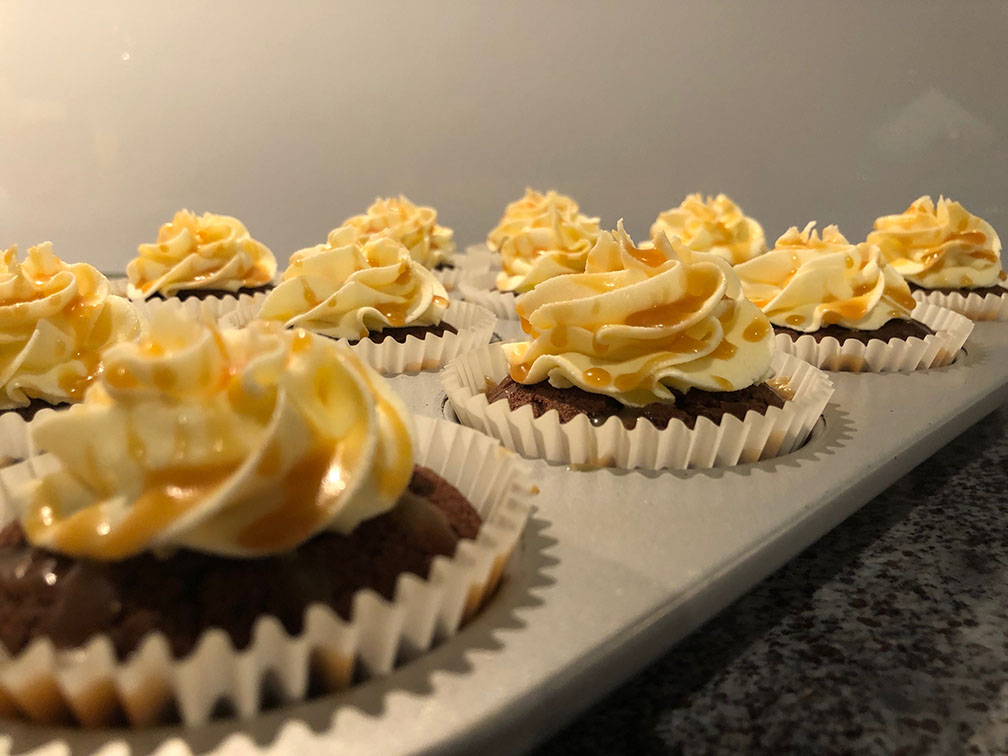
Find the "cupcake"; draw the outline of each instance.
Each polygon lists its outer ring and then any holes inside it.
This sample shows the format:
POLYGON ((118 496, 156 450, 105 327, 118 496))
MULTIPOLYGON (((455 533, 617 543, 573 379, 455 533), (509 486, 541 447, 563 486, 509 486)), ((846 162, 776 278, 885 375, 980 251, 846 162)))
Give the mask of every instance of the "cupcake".
POLYGON ((349 684, 356 664, 364 675, 388 671, 403 647, 424 651, 438 634, 450 634, 491 590, 518 535, 527 505, 526 483, 500 454, 488 453, 501 466, 503 487, 488 480, 473 502, 453 484, 462 480, 437 453, 420 458, 418 443, 432 443, 468 464, 485 464, 488 456, 464 459, 471 441, 428 421, 417 436, 411 417, 391 389, 346 348, 324 338, 261 323, 246 329, 220 331, 168 309, 153 313, 150 333, 144 340, 108 349, 103 377, 90 388, 82 404, 37 422, 34 442, 48 454, 4 471, 2 478, 8 522, 0 535, 0 589, 7 598, 0 606, 0 698, 20 713, 42 721, 72 719, 91 726, 125 718, 136 725, 164 720, 175 708, 187 724, 205 721, 221 699, 246 716, 269 700, 294 700, 306 696, 309 682, 326 690, 349 684))
POLYGON ((974 320, 1008 320, 1008 289, 1005 284, 1007 276, 1000 259, 1001 243, 996 231, 984 220, 970 213, 960 204, 940 197, 936 206, 929 196, 921 196, 903 214, 878 217, 867 241, 878 246, 889 262, 909 283, 915 298, 955 310, 974 320))
POLYGON ((157 242, 138 245, 138 256, 127 264, 127 294, 133 301, 169 300, 176 304, 186 302, 185 308, 194 314, 215 319, 239 301, 270 289, 277 269, 276 258, 266 246, 252 238, 244 225, 235 217, 206 213, 199 217, 186 209, 176 212, 171 222, 163 224, 158 231, 157 242))
POLYGON ((434 208, 415 205, 401 194, 398 198, 377 198, 364 214, 352 216, 343 222, 355 229, 360 236, 367 238, 379 234, 385 234, 403 244, 416 262, 433 271, 447 289, 453 289, 457 283, 458 275, 455 260, 455 247, 452 230, 437 224, 437 212, 434 208))
POLYGON ((733 201, 723 194, 705 199, 697 192, 687 196, 680 206, 660 213, 651 228, 651 237, 664 233, 667 237, 677 236, 693 251, 715 254, 732 265, 746 261, 766 252, 766 246, 764 232, 760 224, 754 219, 745 215, 733 201))
POLYGON ((773 356, 773 334, 769 321, 743 294, 731 267, 717 256, 692 251, 660 233, 651 249, 635 246, 620 225, 615 233, 602 233, 587 257, 586 272, 551 278, 518 299, 517 311, 529 340, 480 350, 451 363, 442 375, 446 393, 461 421, 494 435, 519 452, 559 462, 626 467, 707 467, 759 459, 790 451, 805 438, 833 390, 823 375, 794 358, 773 356))
POLYGON ((835 370, 901 371, 936 367, 952 361, 972 327, 967 320, 939 307, 919 307, 902 276, 884 258, 878 246, 871 243, 850 244, 834 225, 825 228, 820 239, 812 221, 800 232, 794 226, 777 240, 774 250, 735 267, 745 296, 763 310, 775 327, 778 348, 797 355, 819 367, 835 370))
POLYGON ((97 269, 84 263, 68 264, 56 257, 49 242, 29 248, 25 261, 18 263, 16 245, 4 251, 0 268, 0 321, 4 330, 3 348, 0 352, 0 457, 17 458, 28 454, 25 427, 41 410, 62 407, 80 400, 100 369, 100 356, 103 349, 116 342, 136 338, 140 331, 140 323, 128 300, 110 294, 108 281, 97 269))
MULTIPOLYGON (((435 368, 460 352, 489 341, 495 319, 481 308, 463 303, 450 303, 444 287, 429 269, 414 260, 407 247, 386 232, 370 237, 360 237, 352 226, 347 225, 330 232, 327 243, 296 252, 279 285, 263 301, 258 310, 248 308, 247 316, 279 322, 288 327, 300 327, 331 338, 348 340, 371 365, 385 373, 410 372, 435 368)), ((236 320, 228 323, 240 325, 241 313, 236 313, 236 320)))
POLYGON ((533 219, 540 217, 555 207, 564 217, 573 218, 580 216, 578 204, 570 197, 549 189, 545 194, 530 188, 526 188, 524 197, 508 204, 503 215, 496 226, 489 233, 486 240, 486 246, 493 251, 498 251, 506 238, 510 237, 530 224, 533 219))
POLYGON ((490 236, 498 241, 500 272, 488 271, 471 277, 463 282, 461 291, 464 298, 485 307, 501 318, 515 318, 514 297, 528 291, 541 282, 555 276, 584 272, 587 256, 599 235, 598 218, 590 218, 579 213, 576 205, 568 198, 553 192, 542 195, 527 189, 526 197, 522 202, 509 205, 507 214, 490 236))

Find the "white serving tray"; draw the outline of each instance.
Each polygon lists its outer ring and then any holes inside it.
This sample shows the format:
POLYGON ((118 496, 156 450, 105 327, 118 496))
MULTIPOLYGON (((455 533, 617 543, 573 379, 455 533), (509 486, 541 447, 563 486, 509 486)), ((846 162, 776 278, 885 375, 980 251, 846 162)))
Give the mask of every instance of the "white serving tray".
MULTIPOLYGON (((539 503, 504 585, 488 608, 455 638, 382 680, 372 681, 337 695, 281 709, 249 721, 227 720, 196 729, 162 728, 135 732, 60 730, 4 721, 0 747, 10 751, 138 753, 246 752, 294 753, 401 754, 425 752, 508 753, 533 745, 670 647, 969 426, 1008 399, 1008 323, 978 323, 958 361, 946 368, 911 374, 830 374, 837 391, 809 442, 799 452, 771 461, 712 471, 649 473, 610 470, 575 471, 537 461, 539 503)), ((440 416, 443 396, 435 373, 392 378, 393 385, 419 414, 440 416)))

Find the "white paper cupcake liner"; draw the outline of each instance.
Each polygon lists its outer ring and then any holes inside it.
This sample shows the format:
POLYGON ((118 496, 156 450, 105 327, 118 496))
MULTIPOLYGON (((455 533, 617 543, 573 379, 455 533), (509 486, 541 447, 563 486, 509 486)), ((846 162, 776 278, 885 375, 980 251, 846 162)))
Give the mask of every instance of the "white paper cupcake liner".
MULTIPOLYGON (((447 333, 439 336, 428 332, 422 340, 415 337, 407 337, 403 344, 389 338, 378 344, 365 338, 350 346, 362 359, 384 375, 391 375, 439 369, 451 359, 488 343, 492 337, 497 318, 484 308, 465 302, 453 301, 443 316, 443 320, 456 328, 457 334, 447 333)), ((220 319, 219 324, 223 327, 243 328, 257 318, 261 305, 260 301, 242 306, 220 319)))
POLYGON ((962 315, 931 303, 920 303, 912 312, 913 318, 929 326, 935 333, 922 338, 892 339, 888 342, 877 339, 870 340, 867 344, 855 339, 847 339, 841 344, 836 338, 827 337, 818 342, 810 335, 806 334, 794 341, 788 334, 776 334, 775 345, 779 351, 789 353, 823 370, 855 372, 908 372, 944 366, 953 361, 973 328, 973 322, 962 315))
POLYGON ((53 413, 65 410, 68 406, 56 408, 43 408, 36 413, 31 421, 27 421, 14 411, 6 411, 0 414, 0 467, 13 461, 26 459, 34 453, 30 435, 32 424, 37 420, 53 413))
POLYGON ((108 280, 110 288, 110 293, 124 298, 128 298, 128 278, 119 276, 115 277, 108 277, 108 280))
POLYGON ((510 320, 518 320, 518 316, 515 310, 517 296, 511 293, 500 292, 495 288, 496 272, 490 271, 484 271, 465 276, 459 284, 458 290, 463 299, 483 307, 495 314, 498 318, 510 320))
POLYGON ((717 424, 706 418, 698 418, 692 430, 680 421, 673 421, 662 431, 643 418, 629 431, 616 416, 596 427, 583 414, 563 424, 553 409, 535 419, 529 405, 512 411, 505 399, 489 404, 485 391, 499 383, 508 373, 508 365, 502 344, 495 344, 455 359, 442 372, 442 383, 454 411, 462 423, 499 439, 505 446, 527 456, 567 464, 656 470, 722 467, 785 455, 802 445, 832 395, 834 386, 825 374, 793 356, 775 352, 771 367, 775 379, 794 395, 780 408, 770 407, 764 415, 750 410, 743 421, 728 414, 717 424))
POLYGON ((183 300, 173 297, 162 299, 154 298, 142 301, 134 301, 133 304, 141 318, 148 320, 154 312, 165 308, 180 311, 189 317, 211 324, 216 324, 231 313, 248 308, 254 309, 256 313, 269 292, 257 292, 253 294, 230 295, 209 297, 201 300, 193 297, 183 300))
POLYGON ((957 292, 947 293, 932 291, 928 292, 917 289, 912 290, 913 297, 921 302, 925 302, 949 309, 961 314, 973 321, 1008 321, 1008 287, 1002 285, 1006 292, 999 294, 992 293, 984 295, 973 293, 966 294, 957 292))
MULTIPOLYGON (((228 702, 239 716, 250 717, 262 708, 262 699, 292 702, 307 696, 309 678, 320 681, 328 692, 347 687, 356 675, 365 678, 387 675, 398 662, 417 656, 456 632, 482 605, 498 585, 505 565, 516 545, 532 506, 530 467, 486 436, 445 421, 416 417, 418 462, 441 474, 467 497, 484 520, 476 540, 460 541, 453 558, 435 557, 427 580, 405 573, 398 578, 392 602, 367 589, 357 592, 352 603, 352 619, 346 622, 327 606, 313 605, 306 611, 301 635, 290 636, 275 617, 262 617, 256 621, 248 648, 236 650, 223 630, 207 630, 187 658, 173 659, 165 636, 152 634, 123 662, 118 662, 110 639, 99 635, 78 650, 56 650, 48 640, 38 640, 13 658, 0 650, 0 711, 45 723, 74 721, 89 727, 108 724, 123 718, 134 726, 156 723, 175 707, 186 726, 207 722, 220 701, 228 702)), ((57 464, 46 455, 0 471, 0 479, 8 488, 57 464)), ((4 499, 3 522, 11 520, 10 504, 4 499)))
POLYGON ((456 258, 453 262, 454 267, 437 269, 432 270, 433 274, 442 284, 447 292, 452 292, 456 290, 464 275, 464 270, 460 259, 456 258))
POLYGON ((480 243, 466 246, 463 268, 469 273, 475 273, 488 270, 494 267, 499 267, 500 254, 492 250, 484 243, 480 243))

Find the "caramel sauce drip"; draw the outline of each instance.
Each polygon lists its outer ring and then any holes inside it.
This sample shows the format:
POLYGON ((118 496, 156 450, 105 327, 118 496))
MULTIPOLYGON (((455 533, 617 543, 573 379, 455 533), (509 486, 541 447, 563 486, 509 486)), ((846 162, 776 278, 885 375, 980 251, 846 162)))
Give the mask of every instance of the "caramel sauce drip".
POLYGON ((401 303, 387 302, 376 305, 376 309, 388 323, 391 327, 401 327, 405 325, 407 317, 407 303, 401 303))
POLYGON ((309 285, 307 279, 303 277, 299 279, 301 283, 303 296, 309 307, 315 307, 321 302, 309 285))
POLYGON ((737 347, 727 340, 723 340, 711 353, 710 356, 716 359, 726 360, 732 358, 737 351, 737 347))
POLYGON ((730 391, 734 390, 733 384, 725 378, 720 376, 713 375, 712 379, 722 390, 726 391, 730 391))
POLYGON ((645 265, 652 267, 657 267, 669 261, 657 248, 653 248, 640 249, 635 247, 631 247, 626 251, 635 259, 645 265))
POLYGON ((511 366, 509 372, 513 380, 519 383, 525 383, 528 378, 529 373, 531 369, 531 365, 524 363, 519 363, 519 364, 511 366))
POLYGON ((629 314, 625 320, 626 325, 633 327, 669 327, 677 325, 691 315, 695 314, 701 307, 716 291, 721 282, 720 269, 702 267, 690 269, 687 274, 687 290, 683 297, 673 302, 658 305, 629 314))
POLYGON ((794 327, 802 325, 806 322, 806 318, 803 315, 794 314, 786 317, 785 322, 786 320, 787 325, 794 327))
POLYGON ((770 327, 767 321, 763 320, 753 320, 746 328, 743 333, 743 338, 752 343, 757 343, 763 340, 768 332, 770 327))
MULTIPOLYGON (((58 513, 42 500, 25 521, 26 532, 32 540, 43 540, 52 529, 53 541, 58 550, 69 555, 109 560, 123 559, 142 551, 156 535, 212 493, 237 469, 234 465, 177 468, 170 468, 148 473, 143 491, 132 504, 124 518, 114 525, 108 522, 101 508, 93 506, 75 513, 63 521, 57 521, 58 513)), ((45 499, 46 488, 40 488, 40 499, 45 499)))
POLYGON ((916 307, 917 303, 911 294, 908 289, 889 289, 884 293, 887 295, 900 306, 911 311, 916 307))
POLYGON ((790 383, 790 379, 786 377, 774 377, 766 382, 769 387, 782 398, 786 400, 790 400, 794 398, 795 392, 790 383))
POLYGON ((568 335, 568 330, 566 326, 559 325, 550 331, 550 342, 556 347, 561 349, 567 346, 569 338, 568 335))
POLYGON ((590 368, 585 371, 584 376, 585 382, 591 386, 600 388, 610 385, 612 381, 612 377, 610 373, 604 369, 600 368, 590 368))
POLYGON ((438 307, 443 307, 447 308, 450 303, 448 298, 442 297, 438 295, 434 295, 432 299, 433 304, 438 307))
POLYGON ((1008 280, 1008 273, 1005 272, 1007 271, 1001 270, 998 274, 998 279, 1002 281, 1004 281, 1008 280))

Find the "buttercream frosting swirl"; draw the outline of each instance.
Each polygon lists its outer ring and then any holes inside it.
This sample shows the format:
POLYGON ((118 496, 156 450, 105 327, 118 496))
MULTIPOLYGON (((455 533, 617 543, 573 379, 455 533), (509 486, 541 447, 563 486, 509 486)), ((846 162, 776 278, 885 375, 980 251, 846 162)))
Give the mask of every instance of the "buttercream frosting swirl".
POLYGON ((19 264, 16 246, 6 249, 0 261, 0 409, 27 406, 34 399, 41 399, 51 404, 78 401, 99 370, 101 350, 118 341, 135 338, 140 333, 140 323, 130 303, 125 298, 110 295, 108 281, 97 269, 84 263, 66 264, 53 254, 51 242, 29 248, 25 261, 19 264))
POLYGON ((547 379, 555 387, 577 386, 587 391, 610 395, 626 405, 638 406, 658 401, 674 401, 673 389, 682 393, 694 388, 710 391, 734 391, 764 380, 771 362, 773 333, 766 316, 742 296, 741 287, 729 264, 717 256, 695 252, 659 233, 652 248, 635 247, 620 223, 615 233, 603 232, 588 256, 586 272, 549 279, 518 299, 516 308, 531 341, 507 346, 511 378, 530 385, 547 379))
POLYGON ((344 221, 344 225, 351 225, 361 236, 368 237, 383 233, 400 242, 406 247, 414 260, 431 269, 451 262, 454 256, 455 246, 452 229, 437 225, 437 211, 431 207, 415 205, 403 195, 390 198, 377 198, 364 214, 353 216, 344 221))
POLYGON ((167 310, 154 312, 149 334, 138 342, 120 344, 106 351, 104 375, 88 391, 83 403, 37 422, 33 435, 37 447, 54 455, 62 465, 15 493, 26 535, 33 544, 68 555, 100 560, 118 560, 143 552, 182 547, 236 557, 251 557, 287 551, 324 529, 348 533, 360 522, 391 508, 407 485, 413 468, 413 441, 408 412, 387 385, 344 346, 301 330, 288 331, 275 324, 255 323, 245 329, 220 331, 167 310))
POLYGON ((172 221, 160 227, 156 243, 139 244, 138 256, 127 264, 128 294, 131 299, 144 299, 157 294, 171 296, 182 290, 207 289, 235 292, 242 288, 255 288, 270 284, 278 267, 274 255, 265 245, 251 238, 245 226, 234 217, 209 213, 198 216, 186 209, 175 213, 172 221))
POLYGON ((908 319, 916 304, 904 279, 885 260, 877 246, 869 242, 853 245, 832 225, 824 228, 820 239, 812 221, 800 232, 793 226, 778 240, 774 250, 735 267, 745 296, 761 308, 773 324, 804 332, 812 332, 833 324, 852 329, 875 330, 891 319, 908 319))
POLYGON ((405 246, 392 237, 381 234, 363 240, 352 226, 343 226, 330 232, 327 243, 295 252, 282 281, 264 300, 258 316, 263 319, 281 321, 288 327, 302 327, 333 338, 360 339, 389 327, 438 325, 449 303, 445 288, 430 270, 414 260, 405 246))
POLYGON ((579 215, 579 206, 572 198, 552 190, 542 193, 527 187, 522 198, 508 204, 503 215, 496 226, 488 234, 486 244, 491 250, 498 251, 505 239, 524 229, 532 220, 543 215, 555 207, 564 217, 573 218, 579 215))
POLYGON ((765 235, 761 225, 754 219, 745 215, 737 205, 723 193, 704 199, 700 193, 694 193, 687 196, 679 206, 660 213, 650 230, 652 238, 662 232, 669 237, 678 236, 690 250, 714 254, 734 265, 756 257, 766 251, 765 235))
POLYGON ((499 291, 527 292, 546 279, 559 275, 583 272, 589 251, 599 236, 598 219, 576 214, 563 214, 558 206, 552 205, 540 215, 530 219, 525 227, 504 239, 500 247, 502 272, 497 275, 496 284, 499 291))
POLYGON ((914 201, 903 214, 878 217, 866 241, 878 245, 891 265, 908 280, 924 288, 972 288, 996 286, 1006 278, 1000 259, 1001 241, 990 223, 970 213, 959 203, 940 197, 937 205, 926 195, 914 201))

